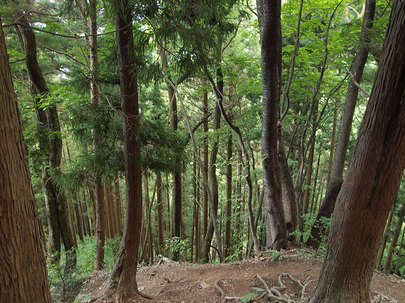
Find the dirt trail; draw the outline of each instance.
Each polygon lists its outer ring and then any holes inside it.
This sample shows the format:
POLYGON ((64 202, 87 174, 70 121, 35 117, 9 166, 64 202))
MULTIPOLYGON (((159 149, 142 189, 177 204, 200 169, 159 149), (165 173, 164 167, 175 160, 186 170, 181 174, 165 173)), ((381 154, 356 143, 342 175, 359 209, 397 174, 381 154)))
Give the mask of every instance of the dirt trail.
MULTIPOLYGON (((252 288, 253 287, 264 289, 264 285, 256 275, 260 276, 266 283, 268 287, 274 287, 298 302, 302 288, 295 282, 286 277, 281 278, 287 289, 280 289, 278 282, 279 275, 283 273, 289 274, 296 279, 306 285, 303 303, 311 295, 316 285, 322 264, 322 259, 305 257, 300 250, 291 250, 282 253, 281 258, 277 261, 272 261, 270 256, 253 259, 230 264, 206 264, 202 265, 179 263, 165 259, 158 265, 140 267, 137 274, 138 286, 140 291, 153 297, 154 301, 138 300, 133 302, 156 302, 165 303, 174 302, 183 303, 193 302, 197 303, 240 302, 237 298, 241 298, 250 293, 258 294, 251 302, 279 302, 268 298, 260 298, 261 292, 252 288)), ((405 303, 405 280, 399 277, 375 272, 372 283, 372 292, 373 302, 388 302, 405 303)), ((108 273, 104 272, 86 282, 83 286, 79 302, 86 302, 85 298, 96 294, 108 277, 108 273)))

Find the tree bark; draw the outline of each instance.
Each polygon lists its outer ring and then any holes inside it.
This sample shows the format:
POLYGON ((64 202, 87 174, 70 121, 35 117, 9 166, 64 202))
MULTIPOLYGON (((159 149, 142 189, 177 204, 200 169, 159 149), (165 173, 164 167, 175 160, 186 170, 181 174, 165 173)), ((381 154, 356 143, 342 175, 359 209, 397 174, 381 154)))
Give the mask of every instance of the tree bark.
POLYGON ((232 135, 229 135, 227 145, 227 161, 226 184, 226 212, 225 216, 226 216, 225 220, 226 220, 225 232, 224 259, 228 256, 230 252, 231 242, 231 226, 232 204, 232 162, 231 164, 232 158, 232 135))
POLYGON ((336 203, 325 259, 318 284, 309 303, 366 303, 370 302, 370 284, 378 249, 387 217, 398 190, 405 165, 405 50, 403 46, 405 42, 405 1, 395 1, 393 5, 382 55, 368 105, 360 128, 358 137, 346 178, 343 184, 336 203))
POLYGON ((28 163, 28 153, 23 138, 21 121, 17 103, 15 99, 11 73, 8 62, 5 41, 0 19, 0 145, 0 202, 0 269, 0 302, 17 302, 21 303, 42 302, 47 303, 51 302, 43 244, 44 240, 44 234, 39 220, 37 207, 32 188, 28 163))
POLYGON ((281 137, 279 140, 280 145, 279 148, 279 156, 281 173, 282 199, 284 211, 285 218, 285 222, 288 235, 296 229, 297 221, 297 209, 295 200, 295 196, 294 187, 290 170, 286 156, 285 151, 284 144, 281 137))
MULTIPOLYGON (((208 184, 203 184, 203 238, 206 235, 208 227, 208 195, 207 188, 208 184)), ((203 174, 207 175, 208 177, 208 163, 209 159, 208 148, 208 140, 207 136, 204 136, 203 143, 203 162, 204 164, 202 170, 203 168, 203 174)), ((208 94, 207 90, 204 90, 203 103, 203 108, 204 116, 208 116, 208 94)), ((205 120, 203 126, 203 130, 206 135, 208 132, 208 122, 209 121, 205 120)), ((205 179, 203 179, 203 183, 205 183, 205 179)))
POLYGON ((124 149, 127 205, 126 210, 126 222, 118 253, 110 280, 111 286, 117 286, 116 290, 117 300, 125 301, 126 299, 139 293, 136 280, 138 257, 138 252, 142 222, 142 178, 140 160, 139 117, 138 92, 136 70, 133 35, 132 30, 132 19, 131 8, 128 0, 117 1, 116 24, 117 34, 117 41, 119 69, 123 115, 124 149))
POLYGON ((343 171, 350 134, 354 111, 358 95, 358 88, 353 81, 360 83, 365 65, 367 61, 370 32, 373 25, 376 4, 375 0, 366 0, 366 8, 359 40, 359 47, 352 67, 350 72, 354 75, 354 79, 350 80, 337 137, 337 142, 335 154, 331 170, 330 177, 324 198, 316 218, 316 222, 312 228, 310 237, 307 244, 315 248, 319 247, 320 242, 325 231, 319 223, 322 217, 330 218, 333 211, 338 194, 343 181, 343 171))
POLYGON ((280 127, 279 123, 280 113, 281 75, 281 23, 280 19, 281 7, 281 0, 263 0, 263 26, 262 49, 262 66, 263 88, 263 119, 262 142, 262 154, 265 194, 266 232, 266 247, 279 250, 287 248, 287 235, 281 191, 281 175, 279 159, 279 148, 278 143, 280 127))
MULTIPOLYGON (((96 232, 95 243, 95 251, 94 270, 102 270, 104 267, 104 256, 105 234, 105 207, 104 186, 102 182, 101 174, 98 172, 96 176, 95 185, 95 228, 96 232)), ((91 75, 90 80, 90 96, 91 102, 95 107, 99 106, 98 75, 98 55, 97 26, 97 0, 89 0, 90 34, 89 38, 90 46, 90 71, 91 75)), ((99 152, 102 138, 95 136, 94 141, 94 151, 96 158, 101 156, 99 152)))
POLYGON ((158 254, 161 254, 164 247, 163 236, 163 228, 164 224, 163 219, 163 214, 164 206, 163 208, 162 187, 162 181, 161 174, 159 171, 156 173, 157 193, 157 199, 158 227, 158 245, 157 250, 158 248, 158 254))

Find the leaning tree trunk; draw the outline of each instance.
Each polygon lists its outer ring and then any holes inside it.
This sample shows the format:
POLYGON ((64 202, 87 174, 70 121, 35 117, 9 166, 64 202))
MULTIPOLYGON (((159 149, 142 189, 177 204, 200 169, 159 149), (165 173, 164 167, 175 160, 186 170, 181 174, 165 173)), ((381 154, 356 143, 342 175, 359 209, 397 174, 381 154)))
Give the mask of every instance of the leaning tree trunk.
POLYGON ((281 8, 281 0, 263 0, 263 24, 262 47, 262 66, 263 88, 263 119, 262 142, 262 152, 265 194, 266 232, 266 247, 279 250, 287 247, 287 232, 282 201, 281 184, 281 174, 279 160, 279 148, 278 143, 280 127, 279 123, 280 109, 281 75, 281 22, 280 18, 281 8))
MULTIPOLYGON (((43 138, 40 141, 41 149, 46 151, 46 157, 44 164, 42 175, 43 184, 49 219, 50 239, 49 243, 51 252, 56 254, 60 254, 60 236, 61 234, 67 254, 66 267, 72 269, 76 263, 76 256, 73 235, 70 226, 65 193, 54 181, 51 171, 60 171, 62 151, 62 140, 60 136, 54 134, 58 134, 61 132, 57 110, 54 104, 47 106, 44 110, 40 107, 42 99, 50 94, 37 58, 36 39, 24 12, 17 12, 18 23, 17 28, 25 54, 25 59, 29 77, 33 87, 32 89, 35 96, 35 107, 38 123, 46 128, 42 134, 43 138)), ((53 258, 54 262, 58 261, 58 257, 53 258)))
POLYGON ((116 14, 117 42, 119 70, 122 101, 123 117, 123 130, 125 138, 124 147, 126 187, 126 222, 118 253, 110 280, 111 286, 116 288, 117 301, 124 301, 133 296, 139 293, 136 280, 138 257, 138 252, 142 222, 142 178, 140 161, 139 118, 138 93, 135 60, 131 9, 128 0, 117 1, 116 14))
POLYGON ((370 285, 378 249, 388 214, 393 203, 399 187, 405 164, 405 47, 405 1, 395 1, 392 10, 382 55, 371 95, 359 133, 352 159, 347 172, 347 176, 338 197, 334 213, 325 260, 317 287, 309 303, 370 303, 370 285))
POLYGON ((9 67, 4 37, 0 19, 0 134, 0 214, 0 302, 13 302, 26 303, 37 302, 50 303, 51 299, 47 275, 47 271, 43 247, 44 235, 38 214, 36 202, 34 198, 29 171, 27 149, 23 139, 22 128, 17 102, 15 100, 11 74, 9 67))
POLYGON ((351 129, 354 111, 358 95, 358 88, 354 82, 360 83, 365 65, 367 61, 368 53, 368 47, 370 36, 370 32, 373 24, 375 9, 375 0, 366 0, 366 8, 359 40, 359 47, 352 67, 350 71, 354 78, 350 80, 339 128, 338 133, 336 149, 329 180, 325 195, 316 218, 316 223, 312 226, 311 235, 307 243, 311 246, 317 248, 319 245, 325 230, 320 223, 322 217, 330 218, 335 205, 336 199, 343 181, 342 177, 345 160, 351 129))

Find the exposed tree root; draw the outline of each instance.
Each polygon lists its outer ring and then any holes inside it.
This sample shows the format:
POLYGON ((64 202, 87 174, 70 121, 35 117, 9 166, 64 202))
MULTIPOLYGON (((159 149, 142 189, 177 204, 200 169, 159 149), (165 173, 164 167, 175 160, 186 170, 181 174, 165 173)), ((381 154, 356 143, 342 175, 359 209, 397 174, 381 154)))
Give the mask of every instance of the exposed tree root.
POLYGON ((103 287, 98 295, 89 302, 92 303, 126 303, 137 302, 137 298, 141 297, 148 300, 153 300, 152 297, 141 292, 139 290, 131 291, 130 292, 120 289, 113 285, 108 281, 103 287))
POLYGON ((270 298, 280 302, 286 303, 290 303, 305 302, 305 292, 306 288, 312 281, 308 277, 304 283, 293 277, 289 274, 283 273, 278 276, 278 282, 279 286, 270 287, 266 282, 258 273, 255 277, 263 284, 265 291, 264 295, 270 298), (301 289, 298 300, 292 298, 287 294, 282 294, 281 291, 285 291, 287 288, 282 280, 283 277, 287 277, 291 281, 298 285, 301 289))
POLYGON ((220 279, 215 282, 215 288, 219 291, 221 295, 221 299, 223 303, 230 301, 236 301, 238 302, 242 300, 242 297, 233 297, 227 296, 226 297, 225 292, 220 285, 220 282, 225 279, 220 279))

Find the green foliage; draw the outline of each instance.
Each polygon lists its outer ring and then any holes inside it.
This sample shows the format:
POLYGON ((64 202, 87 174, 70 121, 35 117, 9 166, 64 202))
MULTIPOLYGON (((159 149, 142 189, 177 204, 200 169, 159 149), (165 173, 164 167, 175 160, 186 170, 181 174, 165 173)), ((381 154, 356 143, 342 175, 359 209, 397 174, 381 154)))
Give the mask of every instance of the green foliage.
MULTIPOLYGON (((94 265, 95 241, 93 237, 85 237, 83 242, 79 241, 77 251, 76 249, 77 264, 76 268, 72 270, 71 269, 67 270, 64 265, 65 254, 61 251, 61 259, 60 263, 56 265, 52 265, 48 267, 48 274, 53 300, 64 302, 71 302, 78 293, 80 289, 82 282, 92 274, 94 265)), ((106 239, 105 250, 105 256, 104 261, 106 270, 112 270, 116 256, 117 255, 120 243, 120 238, 117 237, 113 239, 106 239)))
POLYGON ((271 261, 273 262, 280 261, 282 258, 282 254, 281 252, 277 250, 272 249, 267 251, 268 252, 270 252, 272 257, 271 256, 271 261))
POLYGON ((181 238, 177 237, 172 237, 166 240, 165 241, 165 248, 167 252, 174 255, 177 254, 186 260, 190 259, 190 251, 191 253, 190 246, 190 239, 186 239, 182 240, 181 238))
POLYGON ((242 298, 241 302, 244 303, 253 302, 251 301, 259 295, 255 293, 249 293, 245 295, 242 298))

